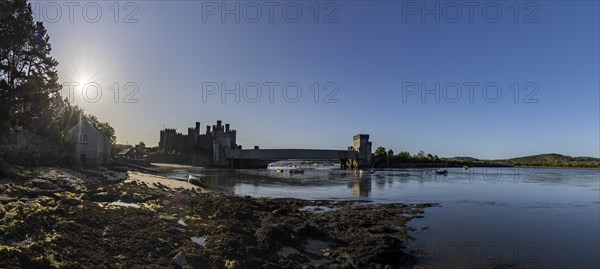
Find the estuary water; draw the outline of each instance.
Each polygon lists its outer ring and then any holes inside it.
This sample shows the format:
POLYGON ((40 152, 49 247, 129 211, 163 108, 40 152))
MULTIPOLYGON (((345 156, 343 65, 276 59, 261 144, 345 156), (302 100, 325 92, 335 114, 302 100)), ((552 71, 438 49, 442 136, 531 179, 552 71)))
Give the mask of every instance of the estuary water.
POLYGON ((448 168, 448 175, 438 175, 431 169, 388 169, 359 174, 353 172, 333 169, 305 169, 305 174, 292 174, 271 169, 253 170, 222 170, 198 168, 172 169, 167 176, 184 181, 190 174, 199 178, 213 189, 242 195, 319 200, 363 200, 378 203, 436 203, 440 205, 426 209, 424 217, 412 220, 409 225, 416 229, 411 235, 416 239, 408 248, 422 254, 419 262, 436 268, 485 268, 495 263, 500 269, 511 265, 515 268, 600 268, 600 170, 521 168, 448 168))

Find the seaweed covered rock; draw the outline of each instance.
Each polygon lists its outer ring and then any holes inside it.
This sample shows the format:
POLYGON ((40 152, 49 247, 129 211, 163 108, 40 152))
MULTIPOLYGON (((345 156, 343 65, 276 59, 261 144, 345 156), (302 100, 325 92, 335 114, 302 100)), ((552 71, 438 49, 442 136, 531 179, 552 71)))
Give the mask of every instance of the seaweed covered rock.
POLYGON ((293 199, 273 199, 231 195, 220 193, 202 193, 137 184, 82 180, 79 188, 67 188, 61 182, 76 176, 54 168, 38 169, 36 174, 21 177, 17 180, 5 179, 0 185, 0 268, 132 268, 150 266, 154 268, 287 268, 321 267, 334 268, 388 268, 409 267, 416 264, 416 259, 404 248, 411 239, 408 234, 407 221, 422 214, 422 208, 433 205, 375 204, 351 201, 312 201, 293 199))

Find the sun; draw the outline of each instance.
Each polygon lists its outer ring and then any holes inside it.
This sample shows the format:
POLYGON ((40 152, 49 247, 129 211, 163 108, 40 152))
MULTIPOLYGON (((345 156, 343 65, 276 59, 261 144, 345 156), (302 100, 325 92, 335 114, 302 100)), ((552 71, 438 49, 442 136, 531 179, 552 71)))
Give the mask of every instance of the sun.
POLYGON ((103 77, 103 72, 106 70, 103 57, 95 50, 90 46, 83 45, 76 48, 74 52, 70 56, 69 60, 64 62, 67 72, 68 72, 65 77, 68 81, 79 84, 75 87, 83 88, 90 83, 100 83, 97 80, 103 77))
POLYGON ((76 80, 76 81, 79 85, 79 87, 83 87, 87 84, 91 82, 91 76, 88 72, 82 71, 80 71, 78 75, 77 73, 76 80))
POLYGON ((81 79, 77 79, 76 82, 77 84, 76 85, 81 88, 85 86, 89 81, 87 79, 79 78, 81 79))
POLYGON ((86 44, 84 43, 73 48, 67 59, 61 62, 62 66, 61 82, 67 87, 63 87, 63 96, 67 97, 69 101, 81 106, 88 103, 92 103, 98 105, 97 101, 102 95, 102 87, 106 88, 113 85, 107 81, 108 75, 111 69, 104 50, 99 50, 92 44, 86 44))

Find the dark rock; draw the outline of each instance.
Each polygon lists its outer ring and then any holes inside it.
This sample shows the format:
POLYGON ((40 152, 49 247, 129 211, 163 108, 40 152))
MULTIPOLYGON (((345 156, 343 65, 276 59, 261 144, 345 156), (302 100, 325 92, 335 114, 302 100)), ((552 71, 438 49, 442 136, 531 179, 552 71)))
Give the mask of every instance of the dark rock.
POLYGON ((67 196, 69 195, 63 195, 65 196, 60 196, 60 199, 62 203, 72 205, 77 205, 81 204, 82 201, 79 199, 75 197, 67 196))
POLYGON ((33 179, 32 179, 25 184, 27 186, 42 189, 56 189, 57 187, 55 184, 48 180, 35 178, 33 179))
POLYGON ((187 261, 185 257, 182 252, 178 252, 173 258, 171 262, 175 265, 181 267, 182 267, 185 265, 187 265, 187 261))

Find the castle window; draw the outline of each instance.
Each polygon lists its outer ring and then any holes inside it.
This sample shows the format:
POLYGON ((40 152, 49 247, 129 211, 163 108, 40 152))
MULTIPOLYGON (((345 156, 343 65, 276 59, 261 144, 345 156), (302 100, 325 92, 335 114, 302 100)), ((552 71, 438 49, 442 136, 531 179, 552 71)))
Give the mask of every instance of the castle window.
POLYGON ((88 134, 86 133, 80 133, 79 136, 79 143, 88 143, 88 134))

